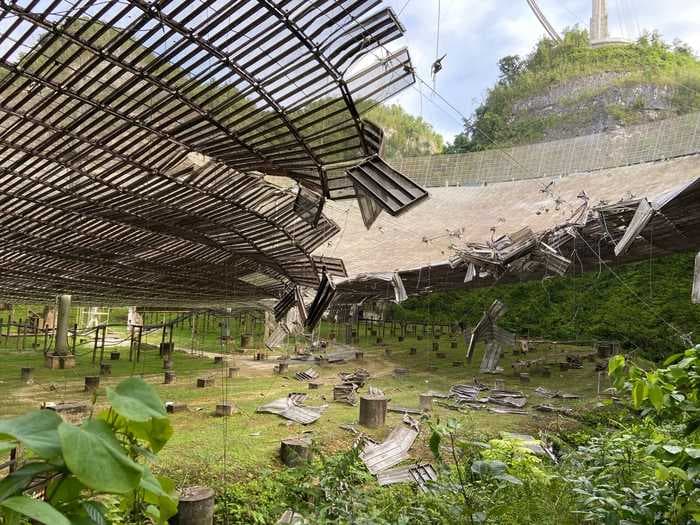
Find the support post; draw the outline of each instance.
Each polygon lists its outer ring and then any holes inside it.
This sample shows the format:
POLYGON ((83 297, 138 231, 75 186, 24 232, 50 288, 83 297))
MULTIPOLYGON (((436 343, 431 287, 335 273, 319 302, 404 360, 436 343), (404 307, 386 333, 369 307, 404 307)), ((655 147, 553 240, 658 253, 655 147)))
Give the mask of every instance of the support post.
POLYGON ((66 294, 58 296, 58 305, 57 320, 55 338, 55 353, 59 355, 68 355, 68 326, 71 304, 71 295, 66 294))

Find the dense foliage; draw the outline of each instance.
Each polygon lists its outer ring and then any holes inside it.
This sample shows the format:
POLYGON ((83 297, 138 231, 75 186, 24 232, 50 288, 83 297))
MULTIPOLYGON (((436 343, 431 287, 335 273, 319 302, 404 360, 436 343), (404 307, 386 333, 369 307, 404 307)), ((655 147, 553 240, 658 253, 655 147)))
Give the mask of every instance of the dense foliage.
MULTIPOLYGON (((627 74, 619 82, 624 85, 670 85, 677 89, 671 104, 677 115, 700 109, 700 63, 686 44, 678 41, 671 45, 663 41, 657 33, 647 34, 631 45, 616 45, 590 48, 587 31, 576 29, 565 31, 561 45, 542 38, 528 57, 508 56, 499 61, 501 76, 496 85, 489 91, 484 103, 476 110, 473 119, 465 124, 465 130, 445 149, 449 154, 531 143, 542 139, 544 131, 555 124, 555 120, 563 118, 577 118, 576 115, 548 115, 544 116, 516 115, 513 110, 514 103, 544 92, 547 88, 579 78, 610 72, 618 72, 627 74)), ((616 114, 621 123, 633 123, 643 107, 608 107, 609 112, 616 114)), ((590 98, 597 94, 594 89, 583 95, 590 98)), ((579 114, 580 119, 590 119, 590 115, 579 114)))
POLYGON ((30 458, 16 471, 0 481, 0 524, 19 525, 27 519, 48 525, 102 525, 115 522, 163 524, 177 511, 177 502, 173 483, 166 478, 154 475, 151 468, 156 453, 161 450, 172 434, 172 429, 161 400, 153 388, 139 378, 129 378, 106 392, 112 408, 76 426, 63 420, 52 410, 35 411, 13 418, 0 420, 0 452, 21 445, 30 458), (41 491, 42 498, 33 498, 26 494, 41 491))
POLYGON ((384 132, 384 154, 387 159, 394 159, 409 156, 427 155, 441 153, 444 147, 442 136, 433 130, 432 126, 420 117, 410 115, 397 104, 391 105, 378 105, 368 112, 366 118, 381 127, 384 132))
POLYGON ((391 315, 396 319, 423 321, 432 319, 447 322, 464 322, 470 326, 474 325, 494 299, 500 299, 510 308, 502 322, 502 326, 518 333, 535 337, 570 340, 610 339, 619 340, 626 349, 639 349, 642 355, 650 359, 660 360, 684 347, 684 342, 680 334, 693 332, 700 324, 700 306, 690 304, 694 258, 694 254, 686 253, 617 267, 570 277, 557 277, 520 283, 496 285, 486 288, 453 291, 410 298, 405 302, 392 308, 391 315))

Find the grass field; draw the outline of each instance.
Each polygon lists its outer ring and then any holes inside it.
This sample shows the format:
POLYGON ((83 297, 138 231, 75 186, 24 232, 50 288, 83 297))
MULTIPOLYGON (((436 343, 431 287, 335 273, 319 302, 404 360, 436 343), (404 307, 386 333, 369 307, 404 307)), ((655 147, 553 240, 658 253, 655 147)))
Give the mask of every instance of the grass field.
MULTIPOLYGON (((382 346, 376 344, 376 337, 362 333, 358 347, 364 351, 364 360, 318 366, 322 388, 308 391, 308 384, 294 380, 293 373, 313 365, 293 361, 286 376, 273 375, 273 367, 279 354, 273 355, 266 361, 254 361, 252 350, 242 354, 234 352, 228 357, 241 369, 238 377, 228 379, 222 367, 214 364, 212 356, 188 356, 188 328, 181 328, 173 336, 179 350, 174 357, 175 384, 163 385, 162 359, 158 355, 159 332, 149 335, 142 349, 142 362, 128 362, 128 345, 107 348, 106 353, 119 349, 122 355, 120 361, 113 361, 113 376, 103 378, 95 399, 98 408, 106 403, 104 389, 131 375, 141 375, 156 387, 163 400, 188 403, 188 411, 171 416, 176 433, 160 454, 160 467, 182 484, 224 477, 229 480, 260 475, 265 469, 279 467, 277 455, 280 439, 305 433, 311 435, 322 451, 332 452, 350 447, 356 436, 338 426, 357 423, 359 407, 332 402, 332 387, 338 380, 338 373, 362 367, 371 373, 369 384, 381 388, 391 399, 391 404, 417 408, 419 394, 427 390, 446 391, 456 383, 472 383, 474 377, 491 386, 496 379, 504 379, 506 387, 527 393, 529 416, 496 414, 483 411, 458 412, 435 406, 432 419, 454 417, 470 421, 479 432, 494 434, 503 430, 535 433, 575 425, 570 418, 536 412, 531 407, 539 403, 562 404, 576 409, 596 404, 597 376, 592 362, 586 361, 583 369, 563 371, 554 368, 551 377, 533 376, 529 384, 522 384, 512 371, 511 363, 520 357, 507 350, 500 363, 504 370, 502 375, 479 375, 478 369, 483 350, 481 344, 472 363, 464 363, 465 343, 460 337, 457 349, 451 349, 449 336, 443 335, 438 342, 446 357, 438 359, 431 349, 433 340, 427 337, 420 341, 410 336, 401 342, 387 333, 382 346), (257 407, 276 398, 284 397, 290 392, 307 392, 307 405, 329 404, 328 409, 316 423, 305 427, 271 414, 255 413, 257 407), (533 394, 538 386, 581 395, 581 400, 566 401, 545 399, 533 394), (213 417, 214 406, 225 398, 232 401, 238 409, 234 416, 227 418, 213 417), (214 388, 196 388, 197 377, 216 376, 214 388), (409 368, 409 376, 397 377, 392 373, 395 367, 409 368), (417 355, 408 354, 412 345, 417 348, 417 355), (462 366, 452 365, 459 360, 462 366)), ((93 366, 90 342, 78 347, 76 368, 69 370, 51 370, 44 368, 42 351, 17 351, 12 339, 0 351, 0 416, 11 416, 37 407, 44 401, 75 401, 92 402, 94 395, 83 392, 84 375, 97 375, 99 367, 93 366), (20 382, 20 367, 34 367, 34 383, 26 385, 20 382)), ((552 349, 541 347, 527 358, 546 357, 552 360, 574 353, 590 353, 591 349, 563 347, 552 349)), ((366 432, 380 440, 403 418, 400 413, 388 413, 386 427, 366 432)), ((214 336, 198 338, 205 343, 196 345, 196 351, 219 352, 221 347, 214 336)), ((425 441, 428 432, 423 432, 412 452, 415 459, 430 458, 425 441)), ((608 387, 607 378, 602 377, 601 390, 608 387)), ((323 333, 334 329, 325 323, 323 333)))

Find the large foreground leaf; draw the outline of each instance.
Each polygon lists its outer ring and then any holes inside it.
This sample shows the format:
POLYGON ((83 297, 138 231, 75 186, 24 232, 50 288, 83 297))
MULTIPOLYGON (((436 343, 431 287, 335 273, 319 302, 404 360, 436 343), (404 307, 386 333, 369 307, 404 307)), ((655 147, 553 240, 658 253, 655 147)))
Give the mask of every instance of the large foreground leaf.
POLYGON ((113 409, 120 415, 129 420, 143 422, 150 420, 152 418, 163 418, 167 417, 163 404, 154 388, 141 379, 136 377, 132 377, 122 382, 114 389, 107 388, 107 396, 111 403, 113 409))
POLYGON ((19 442, 42 458, 49 459, 56 457, 61 453, 61 447, 58 438, 57 429, 63 420, 52 410, 40 410, 27 413, 13 418, 0 420, 0 440, 12 439, 19 442))
POLYGON ((62 514, 45 502, 25 496, 17 496, 7 499, 0 503, 0 507, 3 507, 28 517, 34 520, 47 525, 71 525, 70 521, 62 514))
POLYGON ((115 493, 119 494, 129 492, 138 486, 142 472, 142 467, 130 459, 123 448, 114 436, 111 429, 105 422, 98 420, 91 420, 79 427, 65 423, 60 425, 58 431, 64 451, 64 457, 66 464, 79 480, 87 486, 99 492, 115 493))

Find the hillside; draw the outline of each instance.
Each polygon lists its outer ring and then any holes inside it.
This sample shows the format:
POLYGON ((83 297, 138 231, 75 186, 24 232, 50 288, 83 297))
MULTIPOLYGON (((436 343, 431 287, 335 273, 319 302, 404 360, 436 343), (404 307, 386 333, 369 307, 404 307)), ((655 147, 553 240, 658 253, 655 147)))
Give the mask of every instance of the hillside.
POLYGON ((473 151, 567 138, 623 128, 628 125, 644 123, 686 113, 700 109, 700 63, 688 46, 680 42, 669 45, 655 33, 644 36, 634 44, 590 48, 587 31, 575 29, 565 32, 563 43, 557 45, 549 39, 542 39, 527 57, 507 56, 499 61, 501 76, 471 120, 465 123, 465 130, 446 148, 449 153, 473 151))
POLYGON ((403 110, 399 105, 378 105, 363 116, 383 128, 385 138, 384 145, 384 156, 388 159, 392 159, 409 156, 427 155, 441 153, 444 148, 443 137, 434 130, 431 125, 420 117, 416 117, 403 110))

